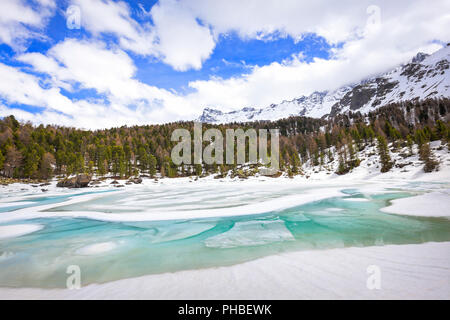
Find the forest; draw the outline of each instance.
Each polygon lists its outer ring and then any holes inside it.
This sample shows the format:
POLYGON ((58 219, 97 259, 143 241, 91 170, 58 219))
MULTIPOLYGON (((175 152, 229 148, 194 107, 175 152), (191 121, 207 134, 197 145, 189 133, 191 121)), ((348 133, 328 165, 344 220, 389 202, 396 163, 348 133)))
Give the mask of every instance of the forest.
MULTIPOLYGON (((216 173, 223 177, 229 170, 236 171, 236 166, 219 164, 205 165, 186 165, 176 166, 170 159, 171 150, 178 142, 170 140, 173 129, 184 128, 193 131, 193 122, 176 122, 158 125, 130 126, 93 131, 52 125, 45 126, 19 122, 13 115, 0 119, 0 175, 6 178, 47 180, 55 176, 66 176, 82 173, 100 176, 108 175, 120 178, 135 176, 163 177, 198 176, 216 173)), ((218 128, 225 136, 225 130, 229 128, 280 129, 280 170, 291 175, 301 174, 301 167, 308 162, 314 165, 322 165, 339 158, 338 174, 345 174, 359 165, 359 161, 355 155, 357 150, 362 150, 369 145, 377 145, 382 172, 388 172, 394 164, 389 155, 389 151, 408 146, 413 153, 412 145, 418 144, 420 157, 425 163, 424 171, 434 171, 437 165, 433 159, 429 145, 430 141, 440 140, 447 145, 450 139, 450 126, 449 121, 450 99, 445 98, 420 101, 411 101, 387 105, 367 114, 356 112, 350 112, 329 118, 317 119, 302 117, 292 117, 276 121, 260 121, 219 125, 203 124, 203 130, 218 128)))

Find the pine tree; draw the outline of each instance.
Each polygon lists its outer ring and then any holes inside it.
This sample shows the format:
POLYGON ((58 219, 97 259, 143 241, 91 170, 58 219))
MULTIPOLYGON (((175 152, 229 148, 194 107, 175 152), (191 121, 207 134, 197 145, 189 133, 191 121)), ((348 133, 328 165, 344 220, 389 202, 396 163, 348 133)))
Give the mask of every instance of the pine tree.
POLYGON ((145 174, 149 167, 149 156, 147 152, 144 147, 145 146, 140 146, 138 150, 139 167, 142 173, 145 174))
POLYGON ((156 166, 157 162, 156 158, 152 155, 150 153, 149 158, 148 164, 149 170, 149 172, 152 178, 156 173, 156 166))
POLYGON ((449 135, 448 129, 444 122, 440 120, 437 120, 436 123, 436 134, 437 138, 443 141, 443 142, 447 140, 448 138, 448 133, 449 135))
POLYGON ((389 172, 393 165, 389 152, 388 146, 386 140, 383 136, 379 135, 377 139, 378 141, 378 151, 380 158, 381 166, 382 164, 381 171, 382 173, 389 172))
POLYGON ((360 161, 355 150, 353 144, 353 140, 352 142, 350 138, 350 142, 348 144, 349 155, 349 159, 346 165, 349 169, 350 170, 359 166, 360 165, 360 161))
POLYGON ((346 174, 348 172, 345 160, 342 153, 339 153, 339 163, 338 168, 336 172, 336 174, 341 175, 346 174))
POLYGON ((36 177, 36 176, 38 169, 38 165, 40 161, 38 152, 35 147, 32 147, 30 151, 29 149, 25 154, 23 173, 24 176, 30 178, 36 177))
POLYGON ((419 157, 424 163, 424 171, 428 173, 438 169, 438 164, 439 164, 431 150, 429 143, 425 143, 421 145, 419 152, 420 157, 419 157))

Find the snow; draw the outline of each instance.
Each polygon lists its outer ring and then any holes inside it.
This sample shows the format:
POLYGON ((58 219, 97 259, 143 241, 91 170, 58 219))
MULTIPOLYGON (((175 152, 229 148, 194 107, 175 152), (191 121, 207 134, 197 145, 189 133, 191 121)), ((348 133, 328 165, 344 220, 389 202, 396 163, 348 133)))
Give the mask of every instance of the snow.
POLYGON ((372 299, 449 299, 450 287, 450 242, 404 245, 394 245, 357 248, 342 248, 336 249, 285 253, 227 267, 212 268, 160 274, 120 280, 101 284, 93 284, 77 289, 0 288, 0 299, 372 299), (369 266, 375 266, 380 272, 380 289, 369 289, 367 285, 369 278, 373 275, 369 266))
POLYGON ((288 117, 301 115, 319 118, 331 112, 332 106, 340 100, 347 92, 351 90, 351 87, 344 87, 331 92, 314 92, 309 96, 305 96, 289 101, 284 101, 278 104, 273 104, 267 107, 259 109, 251 108, 244 108, 240 110, 224 113, 216 109, 205 108, 203 114, 198 120, 202 122, 215 123, 222 123, 241 122, 261 120, 275 120, 288 117))
MULTIPOLYGON (((360 166, 345 175, 340 176, 335 173, 338 167, 338 158, 335 154, 333 162, 323 166, 313 166, 310 161, 303 165, 301 174, 289 179, 286 174, 278 178, 256 176, 243 180, 236 178, 215 179, 211 176, 195 180, 189 177, 182 178, 144 179, 142 184, 134 185, 127 185, 123 188, 116 188, 110 184, 113 179, 106 179, 98 188, 76 189, 56 188, 56 180, 46 187, 49 191, 44 193, 36 188, 23 184, 15 184, 4 187, 0 197, 0 210, 8 211, 8 207, 24 205, 10 212, 1 212, 0 223, 9 223, 16 220, 46 217, 83 217, 107 221, 147 221, 200 218, 258 214, 284 209, 327 198, 342 196, 341 189, 351 186, 376 192, 395 187, 421 194, 434 191, 444 191, 449 188, 450 174, 450 153, 447 146, 442 146, 438 140, 429 145, 440 164, 439 170, 428 174, 423 171, 423 163, 418 158, 416 145, 413 149, 414 154, 406 157, 400 155, 408 154, 409 150, 405 148, 391 153, 391 157, 400 167, 394 166, 388 173, 380 173, 379 159, 375 144, 356 154, 361 161, 360 166), (117 204, 128 211, 124 213, 113 212, 108 204, 97 203, 88 210, 78 209, 76 205, 112 194, 126 196, 117 204), (46 204, 40 204, 38 200, 44 196, 68 196, 63 202, 46 204), (209 199, 217 196, 210 190, 220 190, 223 201, 209 199), (58 210, 58 207, 72 205, 71 210, 58 210), (411 189, 408 185, 412 182, 421 182, 411 189), (167 196, 171 201, 171 205, 167 207, 167 196), (423 185, 429 181, 431 185, 423 185)), ((442 212, 446 210, 432 210, 442 212)))
POLYGON ((12 225, 0 226, 0 239, 4 239, 9 238, 18 237, 35 232, 40 230, 44 227, 43 226, 38 224, 19 224, 15 225, 12 225))
POLYGON ((113 242, 104 242, 102 243, 98 243, 86 246, 81 248, 76 251, 77 254, 82 255, 95 255, 107 252, 112 250, 116 248, 116 244, 113 242))
POLYGON ((423 170, 424 164, 419 159, 417 145, 413 146, 414 154, 405 157, 409 152, 408 148, 402 148, 395 152, 390 152, 391 159, 396 161, 394 166, 388 173, 380 173, 379 157, 375 143, 370 146, 366 147, 363 151, 357 152, 357 157, 361 160, 360 165, 349 173, 341 176, 335 174, 339 165, 338 155, 334 154, 334 159, 330 164, 315 166, 311 165, 311 161, 308 161, 303 167, 303 178, 308 177, 308 181, 334 181, 384 181, 393 184, 398 181, 433 181, 450 182, 450 153, 447 145, 441 145, 440 141, 430 142, 430 146, 435 157, 439 164, 439 170, 427 174, 423 170))
POLYGON ((448 191, 433 192, 414 197, 403 199, 398 199, 393 201, 391 206, 381 209, 384 212, 403 215, 435 217, 450 217, 450 190, 446 190, 448 191))
MULTIPOLYGON (((57 217, 82 217, 105 221, 155 221, 217 217, 236 216, 237 212, 236 207, 215 208, 211 208, 207 210, 196 207, 190 210, 183 207, 178 207, 177 210, 173 209, 166 209, 162 211, 160 207, 150 208, 142 212, 128 212, 124 214, 89 211, 45 211, 59 206, 62 204, 49 204, 36 207, 20 209, 10 212, 5 212, 0 215, 0 223, 10 222, 15 220, 57 217)), ((338 188, 323 188, 308 190, 301 194, 278 197, 272 200, 253 202, 245 205, 239 206, 239 215, 251 215, 264 213, 276 210, 280 210, 314 201, 342 195, 338 188)), ((74 198, 63 203, 63 205, 70 205, 94 199, 103 196, 100 194, 89 194, 74 198)), ((243 184, 239 181, 233 181, 234 187, 242 193, 244 189, 249 187, 249 183, 243 184)), ((203 182, 212 190, 218 182, 211 180, 207 180, 203 182)), ((167 183, 174 183, 178 186, 188 182, 187 179, 171 181, 167 183)), ((282 181, 274 181, 279 186, 285 182, 282 181)), ((131 204, 133 200, 126 202, 131 204)))
POLYGON ((237 122, 245 122, 259 120, 276 120, 293 116, 302 116, 320 118, 330 113, 334 105, 341 109, 338 111, 342 113, 350 111, 350 106, 343 103, 342 98, 347 94, 351 94, 352 90, 359 85, 365 88, 371 88, 377 91, 370 100, 358 110, 362 113, 367 113, 387 104, 397 102, 418 99, 450 97, 450 69, 439 64, 444 60, 447 64, 450 60, 450 46, 447 46, 424 59, 418 66, 418 71, 413 76, 403 72, 412 64, 402 65, 388 72, 365 80, 357 84, 347 85, 333 91, 314 92, 310 95, 260 108, 245 108, 227 113, 209 108, 205 108, 202 115, 198 120, 202 122, 215 123, 215 124, 237 122), (380 79, 389 84, 396 84, 384 96, 378 85, 380 79))

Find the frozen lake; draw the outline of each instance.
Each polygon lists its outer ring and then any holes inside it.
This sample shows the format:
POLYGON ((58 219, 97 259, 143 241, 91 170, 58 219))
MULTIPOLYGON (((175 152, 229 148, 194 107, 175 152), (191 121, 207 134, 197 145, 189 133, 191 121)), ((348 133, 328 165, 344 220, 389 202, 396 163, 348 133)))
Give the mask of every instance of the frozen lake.
POLYGON ((120 190, 109 186, 96 189, 72 190, 51 188, 47 195, 15 188, 1 194, 0 201, 0 287, 22 287, 65 288, 68 265, 78 265, 82 271, 82 285, 99 283, 151 274, 233 265, 285 252, 353 247, 379 246, 393 244, 413 244, 450 241, 450 220, 445 217, 425 217, 390 214, 379 210, 390 205, 390 201, 405 198, 433 190, 447 190, 446 184, 420 183, 403 183, 394 187, 378 183, 327 184, 323 183, 304 184, 294 181, 275 179, 271 181, 255 181, 222 182, 218 181, 154 183, 150 182, 120 190))

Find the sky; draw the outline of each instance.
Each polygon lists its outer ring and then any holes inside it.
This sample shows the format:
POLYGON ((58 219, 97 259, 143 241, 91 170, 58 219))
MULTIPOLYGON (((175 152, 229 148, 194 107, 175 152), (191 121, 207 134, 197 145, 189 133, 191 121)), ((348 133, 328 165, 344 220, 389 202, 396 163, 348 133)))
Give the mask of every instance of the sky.
POLYGON ((198 118, 205 107, 228 111, 249 107, 261 107, 310 94, 315 91, 332 90, 386 71, 409 60, 419 52, 433 53, 450 41, 450 0, 405 0, 387 1, 365 0, 315 1, 293 0, 126 0, 0 0, 0 118, 12 114, 18 119, 36 124, 50 124, 92 129, 171 122, 198 118))

